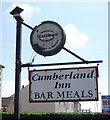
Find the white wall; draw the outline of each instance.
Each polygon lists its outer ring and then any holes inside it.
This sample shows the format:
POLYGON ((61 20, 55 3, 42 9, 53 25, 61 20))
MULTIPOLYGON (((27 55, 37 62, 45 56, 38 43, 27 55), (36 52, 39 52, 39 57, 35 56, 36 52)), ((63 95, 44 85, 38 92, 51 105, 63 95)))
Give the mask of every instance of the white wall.
POLYGON ((74 103, 72 102, 56 102, 55 105, 55 112, 74 112, 74 103))
POLYGON ((49 102, 45 103, 29 103, 29 86, 27 86, 21 90, 21 97, 22 95, 20 102, 21 100, 21 109, 22 113, 23 111, 27 112, 25 111, 36 112, 55 112, 55 103, 47 103, 49 102))
MULTIPOLYGON (((42 103, 35 103, 37 102, 33 103, 29 103, 29 86, 24 87, 22 90, 21 88, 20 94, 21 98, 20 99, 20 111, 23 112, 76 112, 74 108, 75 108, 79 109, 80 105, 79 107, 79 103, 69 102, 52 102, 48 103, 50 102, 42 103)), ((13 98, 8 105, 7 111, 13 111, 14 109, 14 103, 13 98)), ((10 96, 13 97, 13 96, 14 95, 10 96)))

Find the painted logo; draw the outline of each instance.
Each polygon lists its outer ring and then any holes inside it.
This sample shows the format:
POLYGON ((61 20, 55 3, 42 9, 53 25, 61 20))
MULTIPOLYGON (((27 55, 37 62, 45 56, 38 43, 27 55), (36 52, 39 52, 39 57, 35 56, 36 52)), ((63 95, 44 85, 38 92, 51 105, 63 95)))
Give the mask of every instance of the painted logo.
POLYGON ((42 41, 45 42, 53 40, 58 34, 56 33, 53 32, 55 31, 48 30, 46 31, 44 31, 37 35, 37 38, 42 41))

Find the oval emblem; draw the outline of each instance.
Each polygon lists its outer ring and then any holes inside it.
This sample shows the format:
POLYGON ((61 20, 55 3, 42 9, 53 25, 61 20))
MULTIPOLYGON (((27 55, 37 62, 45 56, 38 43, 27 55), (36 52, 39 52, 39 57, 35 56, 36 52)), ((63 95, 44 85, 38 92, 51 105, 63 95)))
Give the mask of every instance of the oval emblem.
POLYGON ((41 55, 45 56, 49 56, 57 54, 63 47, 65 43, 66 37, 65 33, 61 26, 57 23, 52 21, 45 21, 43 22, 37 26, 35 26, 31 34, 30 39, 31 44, 33 49, 34 49, 34 51, 41 55))

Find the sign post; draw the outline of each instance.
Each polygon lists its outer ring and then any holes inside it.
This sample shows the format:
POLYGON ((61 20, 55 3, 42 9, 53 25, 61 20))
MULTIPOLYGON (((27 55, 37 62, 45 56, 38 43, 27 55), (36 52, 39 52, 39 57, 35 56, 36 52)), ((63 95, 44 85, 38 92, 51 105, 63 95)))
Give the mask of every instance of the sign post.
POLYGON ((20 91, 21 77, 21 36, 22 22, 23 20, 21 16, 20 17, 20 13, 24 10, 18 7, 15 8, 15 9, 10 12, 10 14, 12 14, 14 18, 15 18, 17 22, 16 31, 16 58, 15 73, 15 94, 14 109, 14 116, 15 120, 20 120, 20 91))

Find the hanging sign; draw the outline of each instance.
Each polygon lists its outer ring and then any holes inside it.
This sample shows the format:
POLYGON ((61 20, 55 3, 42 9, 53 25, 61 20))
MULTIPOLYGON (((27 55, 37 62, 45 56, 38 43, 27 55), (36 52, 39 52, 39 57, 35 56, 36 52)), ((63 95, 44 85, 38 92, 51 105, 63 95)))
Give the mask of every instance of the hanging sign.
POLYGON ((62 48, 64 46, 66 37, 65 33, 59 24, 55 22, 51 21, 45 21, 40 24, 41 25, 35 26, 35 27, 31 34, 30 39, 31 44, 33 49, 34 49, 34 51, 41 55, 45 56, 49 56, 57 54, 62 48))
POLYGON ((29 93, 29 101, 32 102, 55 102, 74 101, 97 101, 98 99, 98 85, 97 81, 98 75, 98 67, 84 67, 82 68, 72 68, 58 69, 40 70, 33 70, 29 71, 29 78, 30 82, 29 93))

